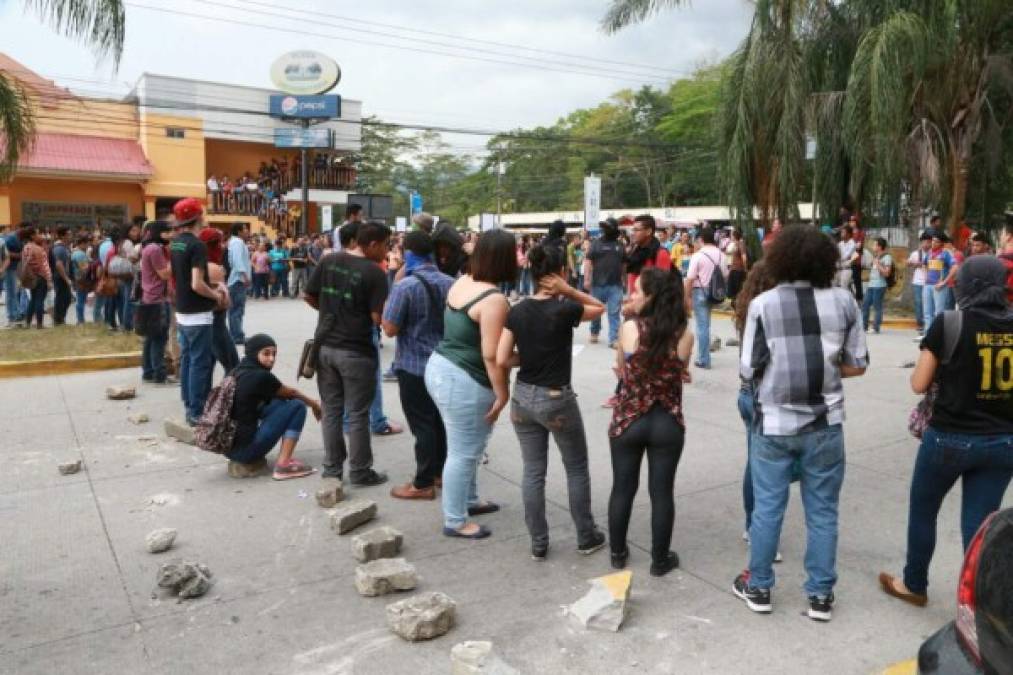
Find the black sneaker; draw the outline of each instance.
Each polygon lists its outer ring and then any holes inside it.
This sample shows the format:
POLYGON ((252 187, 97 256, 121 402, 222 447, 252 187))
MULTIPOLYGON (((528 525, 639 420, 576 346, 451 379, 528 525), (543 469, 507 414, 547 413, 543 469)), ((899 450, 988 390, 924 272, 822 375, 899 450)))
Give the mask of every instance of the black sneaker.
POLYGON ((827 596, 820 596, 812 595, 808 597, 809 604, 808 613, 808 617, 816 621, 829 622, 832 617, 832 610, 835 599, 832 592, 827 596))
POLYGON ((382 472, 378 472, 371 469, 359 478, 353 478, 351 482, 352 486, 365 487, 369 487, 381 485, 387 482, 388 478, 386 474, 382 472))
POLYGON ((578 546, 578 552, 584 555, 589 555, 594 553, 603 548, 606 542, 606 537, 602 532, 596 529, 590 541, 584 544, 578 546))
POLYGON ((546 559, 549 545, 547 543, 543 544, 532 544, 531 553, 531 559, 540 563, 546 559))
POLYGON ((321 479, 329 479, 327 478, 343 480, 343 474, 340 468, 330 467, 324 465, 321 475, 321 479))
POLYGON ((629 555, 629 550, 627 547, 622 553, 611 552, 611 566, 615 569, 625 569, 629 555))
POLYGON ((669 551, 664 559, 652 562, 650 569, 650 575, 658 577, 663 576, 674 569, 678 568, 680 563, 679 556, 673 551, 669 551))
POLYGON ((733 593, 745 602, 748 608, 754 612, 759 613, 771 613, 772 610, 770 589, 763 589, 753 588, 749 586, 749 572, 745 571, 736 577, 733 583, 733 593))

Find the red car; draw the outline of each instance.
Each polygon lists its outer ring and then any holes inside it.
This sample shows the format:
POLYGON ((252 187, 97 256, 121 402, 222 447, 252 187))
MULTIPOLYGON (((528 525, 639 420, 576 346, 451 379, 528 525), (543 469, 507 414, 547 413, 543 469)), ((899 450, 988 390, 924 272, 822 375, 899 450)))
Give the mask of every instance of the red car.
POLYGON ((964 674, 1013 675, 1013 508, 991 514, 982 525, 967 550, 959 579, 956 618, 924 642, 918 653, 918 673, 928 675, 960 675, 964 674))

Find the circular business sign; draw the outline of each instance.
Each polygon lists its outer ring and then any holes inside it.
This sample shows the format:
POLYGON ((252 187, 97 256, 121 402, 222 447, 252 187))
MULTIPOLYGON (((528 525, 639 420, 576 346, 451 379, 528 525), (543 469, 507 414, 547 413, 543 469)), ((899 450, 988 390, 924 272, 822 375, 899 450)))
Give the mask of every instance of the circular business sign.
POLYGON ((335 87, 340 80, 341 72, 336 62, 328 56, 312 50, 300 50, 286 53, 277 59, 271 66, 271 80, 280 91, 296 95, 309 95, 325 93, 335 87))

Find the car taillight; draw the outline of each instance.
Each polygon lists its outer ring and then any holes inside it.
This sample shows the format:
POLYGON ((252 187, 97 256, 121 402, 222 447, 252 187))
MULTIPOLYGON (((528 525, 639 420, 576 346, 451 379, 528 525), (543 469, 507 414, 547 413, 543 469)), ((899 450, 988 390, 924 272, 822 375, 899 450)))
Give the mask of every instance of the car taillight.
POLYGON ((975 590, 976 581, 982 545, 985 533, 995 513, 986 518, 977 532, 966 552, 959 580, 957 598, 957 610, 955 624, 957 634, 965 648, 979 667, 981 662, 975 616, 976 603, 975 590))

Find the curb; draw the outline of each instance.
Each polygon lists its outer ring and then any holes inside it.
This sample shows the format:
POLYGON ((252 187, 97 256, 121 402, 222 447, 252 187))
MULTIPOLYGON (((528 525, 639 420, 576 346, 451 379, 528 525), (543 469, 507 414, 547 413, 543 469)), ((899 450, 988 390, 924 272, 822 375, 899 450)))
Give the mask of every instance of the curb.
POLYGON ((7 378, 29 377, 66 374, 137 367, 141 365, 142 352, 130 352, 126 353, 89 356, 80 356, 64 357, 26 361, 0 361, 0 379, 7 378))

